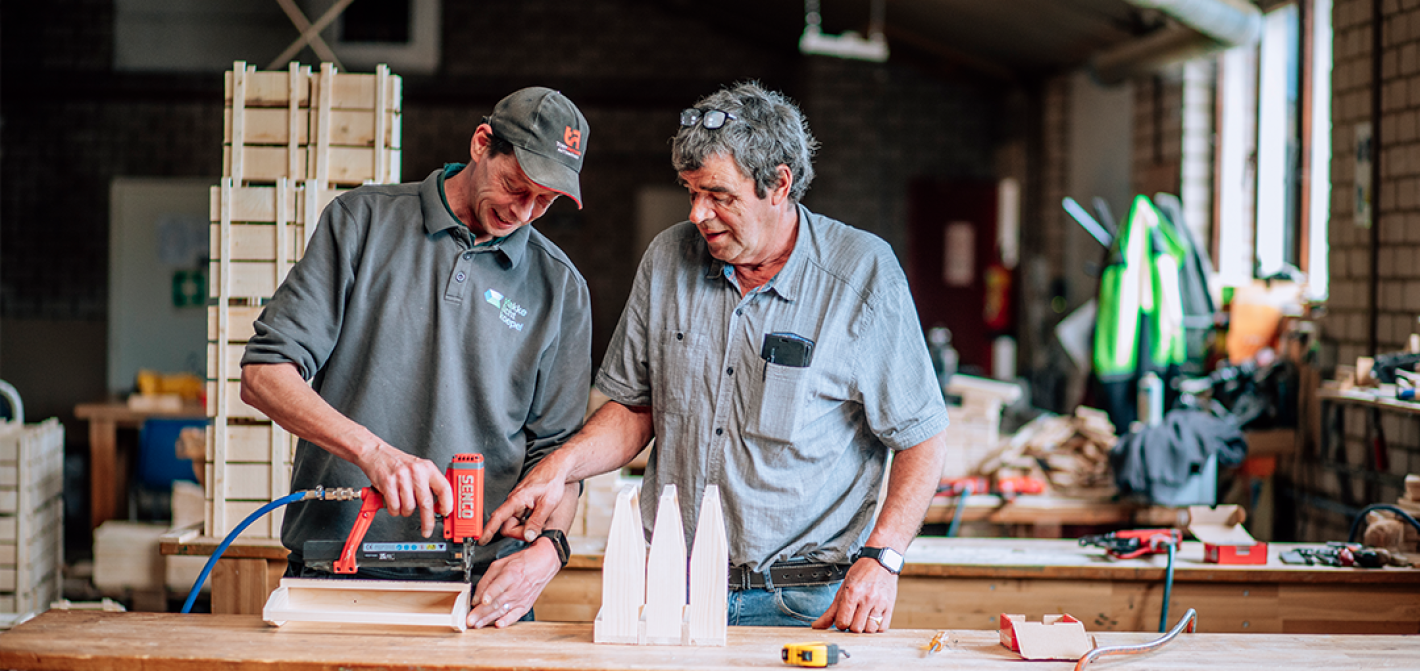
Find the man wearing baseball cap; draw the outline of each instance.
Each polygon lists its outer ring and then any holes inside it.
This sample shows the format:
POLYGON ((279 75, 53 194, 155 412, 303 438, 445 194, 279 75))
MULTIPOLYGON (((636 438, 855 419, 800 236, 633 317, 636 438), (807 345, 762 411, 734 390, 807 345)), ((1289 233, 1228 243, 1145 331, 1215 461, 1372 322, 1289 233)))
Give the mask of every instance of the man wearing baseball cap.
MULTIPOLYGON (((373 486, 383 494, 389 514, 376 514, 365 540, 377 542, 413 542, 432 535, 436 514, 450 515, 455 504, 444 471, 455 454, 473 452, 484 455, 485 510, 493 510, 532 466, 567 440, 581 424, 590 385, 590 310, 587 284, 565 254, 530 225, 561 195, 582 206, 579 177, 589 137, 588 123, 576 106, 558 91, 537 87, 520 90, 501 100, 472 134, 467 164, 449 164, 416 183, 364 186, 338 196, 325 210, 304 254, 261 313, 242 360, 242 399, 299 438, 292 465, 291 489, 373 486)), ((505 537, 479 549, 474 604, 468 626, 503 625, 531 617, 532 603, 567 559, 566 530, 575 510, 575 485, 545 534, 531 542, 505 537)), ((330 577, 305 564, 302 548, 307 540, 344 540, 355 521, 359 505, 312 501, 286 507, 281 540, 290 551, 288 576, 330 577)), ((362 567, 356 579, 461 580, 463 574, 424 568, 362 567)))

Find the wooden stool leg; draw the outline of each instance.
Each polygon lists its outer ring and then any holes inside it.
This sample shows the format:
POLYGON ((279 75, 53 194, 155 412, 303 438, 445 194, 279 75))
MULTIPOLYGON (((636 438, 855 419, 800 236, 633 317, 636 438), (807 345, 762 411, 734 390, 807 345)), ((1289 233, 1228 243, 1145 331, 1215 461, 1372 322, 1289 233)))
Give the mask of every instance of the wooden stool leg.
MULTIPOLYGON (((273 580, 268 560, 260 558, 225 558, 219 560, 212 573, 212 613, 217 614, 261 614, 269 596, 279 582, 279 572, 273 580)), ((284 573, 285 560, 279 562, 284 573)))

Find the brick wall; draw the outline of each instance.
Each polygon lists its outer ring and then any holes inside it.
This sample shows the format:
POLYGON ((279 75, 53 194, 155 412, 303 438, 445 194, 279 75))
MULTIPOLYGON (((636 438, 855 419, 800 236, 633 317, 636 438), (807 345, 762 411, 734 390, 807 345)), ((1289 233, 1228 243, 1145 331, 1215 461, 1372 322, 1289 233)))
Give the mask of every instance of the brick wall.
MULTIPOLYGON (((1338 364, 1353 364, 1357 357, 1401 349, 1415 326, 1420 311, 1420 151, 1420 3, 1415 0, 1335 0, 1332 17, 1333 28, 1331 214, 1328 231, 1330 255, 1330 292, 1322 325, 1322 342, 1338 364), (1356 225, 1357 180, 1355 156, 1357 126, 1370 122, 1381 169, 1372 211, 1372 229, 1356 225), (1375 3, 1380 2, 1380 80, 1375 79, 1375 3), (1379 85, 1379 120, 1372 99, 1379 85)), ((1299 534, 1305 539, 1336 539, 1345 535, 1351 521, 1349 511, 1370 503, 1391 502, 1400 494, 1403 474, 1420 472, 1420 416, 1348 407, 1323 417, 1322 429, 1341 449, 1316 454, 1316 461, 1296 465, 1290 475, 1298 486, 1299 534)))
MULTIPOLYGON (((635 192, 644 185, 673 185, 668 146, 679 110, 722 85, 753 77, 800 100, 825 148, 817 163, 821 178, 808 195, 810 206, 877 233, 900 248, 904 239, 906 182, 918 176, 986 176, 991 173, 993 92, 951 84, 898 64, 878 66, 798 56, 791 39, 767 44, 717 22, 705 21, 697 9, 642 0, 591 0, 577 4, 579 21, 562 21, 567 4, 550 0, 444 3, 443 62, 438 74, 405 78, 403 176, 414 181, 447 161, 466 161, 468 136, 501 96, 519 86, 541 84, 561 89, 581 106, 593 128, 583 183, 585 211, 560 202, 537 226, 566 250, 590 282, 594 309, 594 353, 598 360, 617 321, 634 273, 635 192)), ((0 4, 0 60, 5 84, 0 135, 0 356, 0 376, 18 385, 34 415, 70 416, 71 408, 105 387, 102 366, 66 371, 68 392, 39 399, 28 395, 55 372, 47 353, 59 348, 103 352, 107 317, 108 185, 117 176, 214 176, 220 173, 221 74, 181 75, 112 72, 114 0, 0 4), (16 334, 50 333, 43 343, 16 334)))

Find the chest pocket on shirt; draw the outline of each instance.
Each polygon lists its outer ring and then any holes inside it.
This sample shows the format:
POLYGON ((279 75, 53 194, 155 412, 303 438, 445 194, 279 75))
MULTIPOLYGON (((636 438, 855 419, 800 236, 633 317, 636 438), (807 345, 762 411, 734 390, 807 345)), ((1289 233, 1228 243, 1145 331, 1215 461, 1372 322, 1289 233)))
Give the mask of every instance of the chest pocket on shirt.
POLYGON ((750 409, 750 420, 745 429, 747 434, 767 440, 786 443, 792 440, 799 408, 802 403, 802 390, 809 368, 797 367, 763 362, 763 391, 758 403, 750 409))
POLYGON ((686 415, 694 413, 698 407, 709 408, 708 396, 696 394, 697 385, 705 386, 704 369, 709 353, 706 335, 672 329, 661 332, 658 347, 659 365, 666 374, 655 376, 652 391, 652 404, 661 411, 676 415, 686 415))

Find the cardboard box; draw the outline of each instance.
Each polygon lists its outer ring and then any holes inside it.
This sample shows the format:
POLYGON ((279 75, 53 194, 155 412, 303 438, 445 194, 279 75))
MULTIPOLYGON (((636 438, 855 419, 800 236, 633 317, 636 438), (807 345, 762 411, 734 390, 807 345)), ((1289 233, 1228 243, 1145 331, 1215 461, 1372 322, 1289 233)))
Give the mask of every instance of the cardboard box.
POLYGON ((1225 505, 1212 508, 1205 506, 1191 506, 1189 510, 1190 516, 1189 531, 1200 541, 1204 542, 1204 562, 1228 565, 1254 564, 1263 565, 1268 563, 1267 543, 1255 541, 1241 524, 1245 517, 1244 511, 1236 505, 1225 505))

